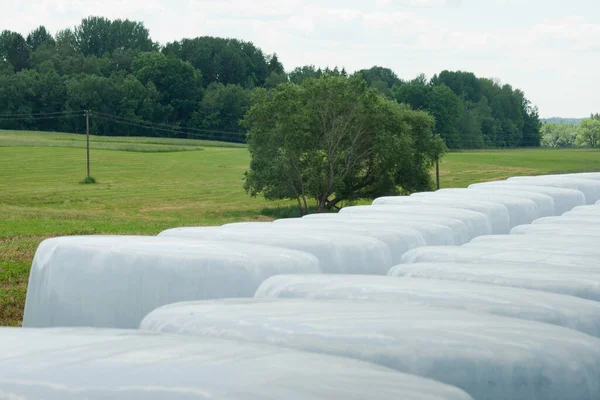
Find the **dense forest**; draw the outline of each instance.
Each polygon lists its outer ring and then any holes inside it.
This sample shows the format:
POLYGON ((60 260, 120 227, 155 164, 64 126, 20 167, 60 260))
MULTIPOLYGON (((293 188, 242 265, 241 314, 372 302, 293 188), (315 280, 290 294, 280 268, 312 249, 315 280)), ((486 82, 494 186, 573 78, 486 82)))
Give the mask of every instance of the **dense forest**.
MULTIPOLYGON (((287 72, 276 54, 266 54, 254 44, 241 40, 205 36, 177 41, 162 45, 153 41, 143 23, 126 20, 111 20, 99 17, 84 18, 78 26, 59 31, 53 35, 42 26, 24 36, 19 33, 5 30, 0 35, 0 129, 21 129, 80 132, 85 128, 84 110, 91 110, 91 132, 102 135, 170 136, 245 141, 245 129, 239 124, 251 106, 252 92, 257 88, 272 89, 284 82, 300 83, 326 74, 349 77, 345 69, 321 69, 310 65, 299 67, 287 72)), ((491 79, 481 78, 472 73, 444 71, 427 80, 423 75, 411 80, 401 80, 390 68, 376 67, 355 72, 388 99, 410 105, 413 109, 427 111, 435 120, 434 132, 442 137, 449 148, 479 148, 539 146, 541 138, 539 114, 520 90, 491 79)))

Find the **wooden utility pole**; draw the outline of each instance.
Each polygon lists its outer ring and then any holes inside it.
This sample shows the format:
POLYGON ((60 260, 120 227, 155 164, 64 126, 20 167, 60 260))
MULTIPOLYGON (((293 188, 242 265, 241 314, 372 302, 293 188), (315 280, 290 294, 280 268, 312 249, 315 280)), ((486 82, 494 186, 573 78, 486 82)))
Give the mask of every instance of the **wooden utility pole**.
POLYGON ((439 159, 440 158, 436 159, 436 182, 437 190, 441 189, 440 188, 440 182, 439 165, 439 159))
POLYGON ((87 159, 87 178, 90 179, 90 155, 89 134, 89 110, 85 110, 86 120, 86 139, 87 159))

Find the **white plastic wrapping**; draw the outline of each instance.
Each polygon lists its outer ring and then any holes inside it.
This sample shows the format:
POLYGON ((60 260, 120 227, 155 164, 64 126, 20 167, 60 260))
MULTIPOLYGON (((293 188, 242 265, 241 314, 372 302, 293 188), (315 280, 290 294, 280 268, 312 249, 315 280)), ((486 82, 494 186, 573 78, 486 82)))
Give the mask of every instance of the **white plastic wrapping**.
MULTIPOLYGON (((526 199, 533 201, 537 206, 539 217, 552 216, 557 215, 553 198, 545 194, 533 192, 529 192, 525 190, 517 190, 491 187, 484 190, 481 188, 475 188, 465 189, 469 195, 475 191, 482 191, 487 194, 502 196, 507 196, 526 199)), ((455 193, 462 189, 440 189, 440 192, 455 193)))
MULTIPOLYGON (((413 228, 403 227, 396 228, 388 225, 363 223, 364 224, 358 224, 340 219, 331 219, 327 221, 319 220, 315 219, 311 220, 300 218, 289 218, 274 221, 274 225, 279 229, 288 229, 294 232, 320 232, 336 242, 343 241, 340 237, 340 233, 344 234, 361 235, 376 238, 387 244, 391 253, 391 259, 394 264, 398 263, 405 252, 418 247, 425 245, 426 243, 422 234, 413 228)), ((364 263, 369 265, 366 272, 373 268, 374 257, 367 257, 364 263)), ((376 273, 385 275, 388 272, 378 269, 376 273)), ((372 274, 376 272, 369 272, 372 274)))
POLYGON ((359 359, 376 363, 404 372, 427 377, 459 387, 476 399, 499 400, 511 399, 546 400, 597 400, 600 396, 600 340, 589 335, 561 327, 535 322, 455 310, 380 302, 296 299, 290 300, 255 299, 251 300, 209 301, 171 305, 155 310, 145 318, 140 327, 144 330, 178 333, 203 337, 219 337, 261 343, 276 344, 280 346, 359 359))
MULTIPOLYGON (((159 237, 165 237, 204 240, 212 240, 247 243, 274 246, 303 251, 313 255, 319 260, 322 272, 329 273, 372 274, 386 274, 394 260, 391 257, 390 251, 385 244, 369 237, 358 236, 347 231, 340 231, 335 235, 325 232, 309 232, 298 229, 282 229, 276 225, 269 223, 256 224, 250 229, 237 229, 233 226, 227 227, 190 227, 169 229, 160 233, 159 237)), ((399 255, 399 258, 407 251, 418 246, 412 246, 399 255)))
POLYGON ((99 329, 27 329, 4 328, 0 330, 0 398, 14 400, 28 399, 63 400, 148 399, 153 400, 232 399, 245 400, 270 399, 317 400, 334 398, 351 399, 469 400, 469 395, 455 388, 433 381, 353 360, 256 344, 209 338, 198 340, 194 338, 140 332, 99 329))
POLYGON ((138 236, 83 236, 49 239, 42 242, 36 252, 31 270, 25 308, 23 326, 31 327, 83 326, 117 328, 135 328, 146 314, 157 307, 179 301, 235 297, 252 297, 260 284, 269 277, 281 273, 320 273, 319 260, 307 253, 275 247, 226 242, 213 242, 138 236))
POLYGON ((599 200, 594 204, 599 205, 600 205, 600 200, 599 200))
MULTIPOLYGON (((587 237, 585 235, 573 236, 562 236, 551 233, 544 235, 540 234, 528 237, 524 237, 520 235, 498 235, 475 238, 469 243, 464 245, 463 248, 469 248, 473 247, 480 248, 487 247, 500 249, 504 250, 508 249, 513 250, 549 251, 577 255, 592 255, 596 254, 600 255, 600 248, 598 245, 598 237, 595 235, 587 237)), ((600 235, 600 228, 598 232, 600 235)))
POLYGON ((592 227, 600 227, 600 216, 576 214, 577 215, 565 215, 557 217, 551 217, 541 218, 534 221, 533 224, 550 224, 555 225, 559 224, 566 225, 586 225, 592 227))
POLYGON ((600 212, 600 207, 597 205, 600 205, 600 204, 597 203, 593 205, 583 205, 575 207, 571 210, 569 210, 575 212, 579 211, 583 211, 585 212, 589 211, 600 212))
POLYGON ((509 248, 502 249, 467 246, 455 247, 457 246, 429 246, 415 249, 408 252, 403 256, 402 263, 442 262, 485 263, 492 263, 497 261, 518 263, 523 264, 540 263, 551 265, 576 268, 582 271, 600 271, 600 266, 597 262, 597 256, 593 255, 571 254, 564 254, 557 252, 542 250, 533 251, 529 250, 513 250, 509 248))
POLYGON ((403 216, 423 216, 444 217, 457 219, 465 223, 467 227, 467 234, 468 240, 476 236, 491 234, 491 222, 489 217, 482 213, 474 211, 452 208, 448 208, 429 206, 420 206, 416 207, 397 205, 373 205, 369 206, 356 206, 341 208, 340 215, 359 213, 386 214, 393 214, 403 216))
POLYGON ((395 205, 393 204, 418 206, 422 205, 446 207, 470 210, 480 212, 488 216, 491 222, 492 234, 507 234, 510 230, 510 216, 508 210, 504 205, 497 203, 475 200, 455 199, 427 197, 418 198, 407 196, 394 196, 392 197, 381 197, 374 200, 372 205, 395 205))
MULTIPOLYGON (((464 247, 475 245, 493 245, 497 244, 504 245, 509 244, 512 246, 522 246, 528 248, 538 248, 538 246, 548 246, 553 249, 561 251, 563 250, 567 251, 583 249, 597 250, 600 251, 600 248, 596 249, 598 241, 595 237, 590 237, 584 234, 573 237, 562 237, 559 232, 547 232, 543 235, 541 234, 534 237, 527 238, 517 235, 494 235, 482 236, 475 238, 463 246, 464 247)), ((529 225, 532 226, 546 226, 544 225, 529 225)), ((598 234, 600 234, 600 229, 597 229, 598 234)), ((513 250, 516 247, 508 247, 513 250)))
POLYGON ((516 235, 520 235, 524 234, 529 235, 546 235, 551 234, 557 237, 570 236, 600 236, 600 227, 588 224, 578 224, 539 224, 521 225, 516 227, 511 230, 511 234, 516 235))
POLYGON ((524 198, 507 195, 501 195, 497 193, 489 193, 474 191, 467 189, 444 189, 436 192, 426 192, 414 193, 409 197, 422 198, 420 197, 432 198, 436 198, 458 200, 462 199, 467 200, 480 200, 500 203, 508 209, 510 217, 510 222, 511 226, 515 226, 529 223, 540 217, 538 207, 535 202, 524 198))
POLYGON ((556 177, 585 179, 600 180, 600 172, 588 172, 586 173, 575 173, 548 175, 542 175, 542 177, 551 177, 556 178, 556 177))
POLYGON ((539 291, 474 283, 432 279, 416 279, 397 277, 330 275, 279 275, 267 279, 256 292, 255 298, 299 298, 322 299, 372 300, 392 302, 396 304, 419 304, 452 309, 460 309, 559 325, 598 337, 600 336, 600 303, 575 297, 539 291))
POLYGON ((426 245, 446 245, 463 244, 466 233, 466 225, 462 222, 458 220, 450 218, 442 218, 418 216, 418 217, 377 214, 350 214, 342 215, 335 213, 322 213, 318 214, 310 214, 303 217, 303 220, 329 221, 333 220, 338 221, 345 221, 352 225, 373 224, 381 225, 395 229, 414 229, 418 231, 423 235, 426 245))
POLYGON ((563 214, 563 216, 568 217, 572 216, 576 217, 583 216, 589 216, 595 218, 596 218, 600 217, 600 207, 593 205, 595 206, 587 206, 593 208, 588 208, 584 209, 580 208, 579 209, 577 208, 571 211, 569 211, 563 214))
MULTIPOLYGON (((363 242, 363 244, 359 244, 362 248, 362 254, 361 258, 353 261, 354 264, 360 263, 356 268, 361 268, 368 273, 374 273, 381 274, 384 267, 393 261, 390 246, 398 241, 398 237, 394 232, 386 230, 372 231, 358 227, 348 229, 344 232, 325 226, 312 229, 302 229, 303 232, 310 235, 311 233, 329 235, 333 238, 344 235, 350 235, 356 239, 353 240, 363 242), (371 267, 365 266, 364 262, 373 264, 371 267)), ((293 229, 283 224, 276 223, 278 220, 273 222, 251 222, 231 223, 222 225, 222 229, 235 232, 259 232, 257 231, 272 232, 274 236, 279 232, 293 232, 300 231, 300 229, 293 229)))
POLYGON ((469 189, 501 189, 509 191, 510 190, 523 190, 547 195, 553 198, 555 207, 556 215, 560 215, 565 212, 570 210, 577 206, 586 204, 586 199, 583 193, 579 190, 555 187, 511 184, 511 181, 491 181, 493 182, 488 182, 473 184, 469 186, 469 189))
POLYGON ((421 278, 460 281, 514 287, 567 295, 600 302, 600 271, 576 269, 567 266, 536 263, 524 263, 500 261, 482 261, 475 263, 471 258, 470 262, 446 262, 403 264, 393 267, 388 275, 409 277, 414 279, 421 278))
POLYGON ((582 192, 586 198, 586 204, 593 204, 600 199, 600 182, 589 179, 582 179, 566 177, 525 177, 521 176, 519 177, 513 177, 508 179, 508 182, 512 183, 525 185, 548 186, 574 189, 582 192))

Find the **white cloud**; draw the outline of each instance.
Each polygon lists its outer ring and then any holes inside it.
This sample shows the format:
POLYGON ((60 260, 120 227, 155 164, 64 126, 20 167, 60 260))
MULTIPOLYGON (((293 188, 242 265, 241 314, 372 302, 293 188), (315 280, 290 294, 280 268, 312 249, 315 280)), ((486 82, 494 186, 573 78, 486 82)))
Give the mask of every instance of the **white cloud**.
POLYGON ((529 39, 532 44, 539 44, 543 46, 556 47, 563 46, 577 51, 600 50, 600 24, 588 22, 587 18, 582 16, 572 16, 557 20, 543 22, 532 27, 529 32, 529 39))

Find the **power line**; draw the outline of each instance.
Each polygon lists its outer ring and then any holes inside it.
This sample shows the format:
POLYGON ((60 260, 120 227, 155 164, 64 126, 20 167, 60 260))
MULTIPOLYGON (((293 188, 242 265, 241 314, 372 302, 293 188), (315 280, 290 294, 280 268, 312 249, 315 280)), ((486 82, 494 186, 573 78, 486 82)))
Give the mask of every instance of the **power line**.
MULTIPOLYGON (((162 123, 156 123, 148 121, 138 120, 104 113, 100 112, 96 112, 92 111, 92 115, 95 115, 107 118, 115 119, 115 122, 129 122, 129 123, 141 125, 145 127, 156 128, 154 127, 161 128, 172 130, 177 132, 181 132, 176 130, 175 131, 176 126, 162 123)), ((211 133, 231 135, 245 136, 247 134, 244 132, 238 132, 228 131, 209 129, 189 127, 182 127, 180 129, 192 132, 211 133)))
POLYGON ((2 113, 0 114, 0 118, 9 117, 33 117, 33 118, 41 116, 45 116, 66 115, 76 114, 79 115, 83 115, 85 114, 81 111, 59 111, 55 112, 51 112, 33 113, 2 113))
POLYGON ((154 124, 143 121, 135 122, 129 122, 134 120, 111 116, 106 116, 107 114, 91 112, 91 115, 98 119, 122 125, 147 129, 155 131, 170 133, 174 135, 185 135, 188 137, 209 140, 233 141, 240 142, 244 140, 246 134, 242 132, 233 132, 195 128, 176 127, 166 124, 154 124))
POLYGON ((30 117, 14 117, 6 118, 2 116, 0 116, 0 121, 13 121, 34 120, 44 120, 59 119, 66 118, 79 117, 79 113, 78 115, 62 115, 52 116, 30 117))

